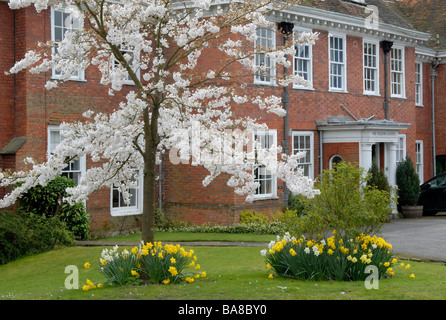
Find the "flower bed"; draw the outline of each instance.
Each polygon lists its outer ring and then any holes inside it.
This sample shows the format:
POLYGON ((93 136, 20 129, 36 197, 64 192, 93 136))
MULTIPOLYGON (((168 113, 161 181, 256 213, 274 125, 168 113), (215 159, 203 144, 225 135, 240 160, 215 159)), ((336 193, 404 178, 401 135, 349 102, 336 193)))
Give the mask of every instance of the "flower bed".
POLYGON ((272 241, 267 249, 262 250, 261 253, 265 258, 267 265, 269 277, 273 277, 273 273, 279 276, 293 278, 301 280, 331 280, 348 281, 365 280, 372 272, 377 271, 379 278, 388 277, 395 275, 393 267, 398 261, 392 257, 390 250, 393 247, 382 238, 362 234, 354 239, 346 239, 335 234, 327 239, 320 238, 317 240, 291 237, 287 232, 282 238, 277 237, 277 241, 272 241))
MULTIPOLYGON (((178 283, 182 281, 191 283, 198 279, 206 276, 206 271, 200 271, 200 266, 197 262, 197 257, 192 249, 187 251, 179 245, 166 244, 164 245, 160 242, 140 244, 129 251, 126 249, 120 251, 118 245, 110 249, 103 249, 99 262, 100 272, 105 276, 106 280, 104 284, 110 284, 118 286, 141 281, 141 275, 150 282, 167 284, 172 283, 178 283), (192 267, 196 271, 186 273, 185 268, 192 267)), ((86 291, 103 285, 101 284, 94 284, 91 280, 87 280, 87 284, 82 288, 86 291)), ((88 269, 91 265, 87 262, 84 266, 88 269)))

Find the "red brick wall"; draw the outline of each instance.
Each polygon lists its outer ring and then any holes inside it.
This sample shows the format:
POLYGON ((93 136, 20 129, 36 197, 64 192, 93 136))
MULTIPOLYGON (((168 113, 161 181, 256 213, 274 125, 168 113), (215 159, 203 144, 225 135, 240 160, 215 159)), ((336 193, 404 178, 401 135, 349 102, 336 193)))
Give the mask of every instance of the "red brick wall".
POLYGON ((5 71, 9 71, 14 62, 14 12, 8 9, 8 2, 0 2, 0 44, 1 42, 0 53, 2 58, 0 61, 0 108, 1 112, 0 121, 0 151, 14 136, 14 95, 15 91, 14 86, 14 77, 5 75, 5 71))

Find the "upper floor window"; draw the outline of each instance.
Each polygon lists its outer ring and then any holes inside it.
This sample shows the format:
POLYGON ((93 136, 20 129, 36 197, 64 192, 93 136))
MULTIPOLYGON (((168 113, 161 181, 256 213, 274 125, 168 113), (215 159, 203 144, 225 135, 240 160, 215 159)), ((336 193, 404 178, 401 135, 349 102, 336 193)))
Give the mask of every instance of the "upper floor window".
POLYGON ((379 94, 379 76, 378 49, 379 47, 377 43, 373 42, 368 42, 364 41, 363 46, 363 68, 364 94, 372 94, 376 95, 379 94))
POLYGON ((345 37, 341 36, 330 35, 329 38, 329 89, 333 91, 346 91, 346 42, 345 37))
MULTIPOLYGON (((57 8, 51 7, 51 31, 52 41, 56 42, 56 46, 54 49, 57 53, 57 43, 64 40, 67 32, 72 32, 80 31, 82 28, 83 21, 80 15, 76 15, 71 9, 67 8, 57 8)), ((73 72, 70 79, 73 80, 84 80, 84 69, 78 69, 73 72)), ((61 71, 53 69, 52 74, 53 78, 61 78, 61 71)))
POLYGON ((271 29, 263 28, 258 28, 256 32, 257 36, 255 51, 255 66, 261 68, 255 75, 255 83, 262 84, 274 84, 274 59, 266 53, 270 52, 275 49, 276 45, 275 36, 275 30, 271 29))
MULTIPOLYGON (((296 52, 294 58, 294 64, 293 69, 294 73, 302 77, 310 83, 309 87, 295 85, 294 88, 301 88, 312 89, 313 73, 312 68, 313 70, 312 62, 313 64, 312 57, 312 46, 304 44, 296 44, 296 52)), ((307 32, 312 32, 310 30, 297 29, 294 34, 296 38, 300 33, 307 32)))
POLYGON ((390 74, 391 86, 391 96, 396 97, 405 98, 405 74, 404 47, 392 47, 390 59, 391 60, 390 64, 390 68, 391 76, 390 74))
POLYGON ((314 132, 295 131, 297 132, 293 132, 292 139, 292 150, 293 154, 300 152, 306 152, 305 157, 299 159, 299 167, 303 169, 303 174, 308 177, 313 178, 314 174, 314 155, 313 157, 314 149, 314 132))
MULTIPOLYGON (((139 57, 139 51, 135 48, 134 47, 121 45, 120 50, 122 54, 128 63, 132 68, 133 72, 137 75, 138 80, 140 76, 138 63, 139 57)), ((129 74, 128 74, 124 82, 126 84, 133 85, 135 84, 133 80, 129 74)), ((119 64, 118 60, 114 59, 113 58, 113 62, 112 69, 116 68, 119 64)))
POLYGON ((423 85, 422 81, 423 77, 422 63, 416 63, 415 66, 415 102, 417 106, 423 106, 423 85))

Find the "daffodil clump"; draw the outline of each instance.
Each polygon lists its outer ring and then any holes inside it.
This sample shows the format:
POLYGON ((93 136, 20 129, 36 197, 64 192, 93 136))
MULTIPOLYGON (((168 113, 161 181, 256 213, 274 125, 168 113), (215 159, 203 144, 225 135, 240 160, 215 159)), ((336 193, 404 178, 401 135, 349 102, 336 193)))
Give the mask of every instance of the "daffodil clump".
MULTIPOLYGON (((187 251, 179 245, 166 244, 164 245, 160 242, 148 243, 133 247, 130 251, 126 249, 120 250, 117 245, 111 249, 105 248, 102 252, 99 261, 100 272, 107 278, 104 284, 110 284, 118 286, 137 282, 141 280, 141 275, 144 274, 146 279, 153 283, 162 283, 166 284, 184 281, 188 283, 192 283, 197 279, 202 278, 206 276, 206 272, 200 270, 201 268, 197 261, 197 257, 192 249, 187 251), (186 273, 183 271, 189 267, 195 271, 186 273)), ((104 286, 101 284, 94 284, 91 280, 87 280, 87 284, 83 286, 84 291, 104 286)), ((85 268, 90 268, 90 262, 84 264, 85 268)))
POLYGON ((271 241, 267 249, 260 251, 266 260, 269 277, 272 278, 274 273, 279 276, 288 277, 304 280, 343 280, 348 281, 365 280, 370 274, 370 266, 375 266, 379 274, 379 278, 395 276, 394 265, 398 262, 391 254, 392 246, 380 237, 366 235, 362 234, 353 239, 347 239, 339 236, 334 232, 333 236, 327 238, 309 239, 292 237, 287 233, 281 238, 277 236, 277 241, 271 241))

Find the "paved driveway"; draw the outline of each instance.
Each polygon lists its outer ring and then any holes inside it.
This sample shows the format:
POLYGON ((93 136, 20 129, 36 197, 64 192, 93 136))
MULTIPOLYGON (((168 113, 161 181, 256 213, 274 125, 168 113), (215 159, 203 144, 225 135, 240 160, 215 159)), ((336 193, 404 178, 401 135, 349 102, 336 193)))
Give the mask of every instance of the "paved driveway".
POLYGON ((399 257, 446 262, 446 214, 440 214, 434 217, 425 217, 417 219, 403 219, 393 220, 389 223, 386 223, 382 229, 383 238, 392 245, 392 251, 399 257))

